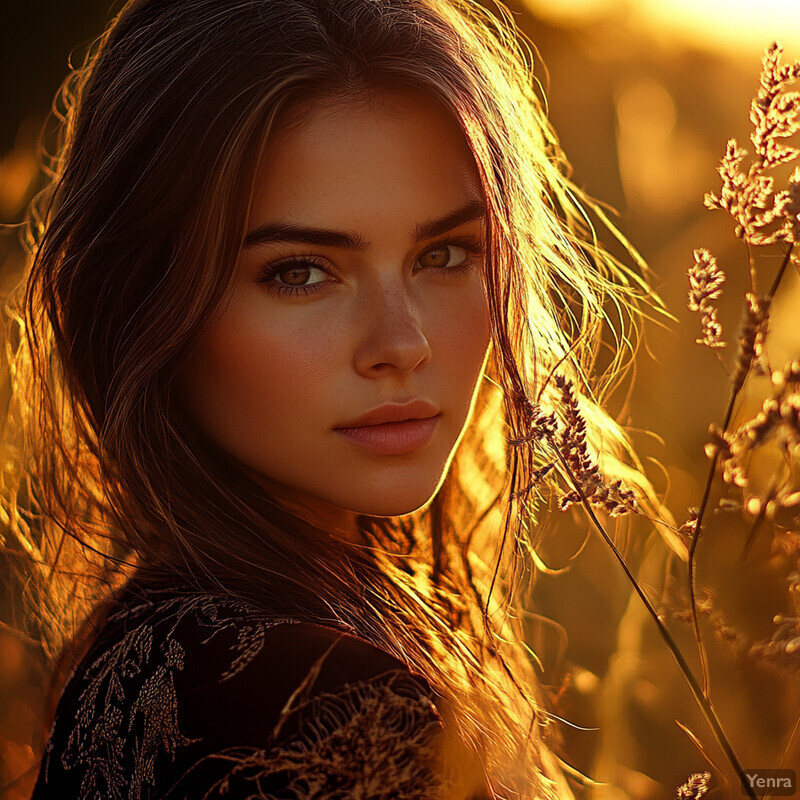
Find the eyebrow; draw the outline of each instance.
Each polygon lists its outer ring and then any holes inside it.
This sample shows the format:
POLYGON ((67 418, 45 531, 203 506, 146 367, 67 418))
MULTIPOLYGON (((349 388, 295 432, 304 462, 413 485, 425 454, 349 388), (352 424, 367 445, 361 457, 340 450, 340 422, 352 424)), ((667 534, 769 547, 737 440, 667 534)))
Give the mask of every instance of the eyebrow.
MULTIPOLYGON (((359 233, 322 228, 300 226, 285 222, 278 221, 263 224, 250 231, 245 238, 243 249, 248 249, 261 244, 277 242, 296 242, 329 247, 353 250, 363 252, 371 246, 359 233)), ((409 236, 413 244, 443 234, 461 225, 481 219, 485 216, 486 208, 482 199, 474 199, 457 209, 440 218, 417 224, 409 236)))

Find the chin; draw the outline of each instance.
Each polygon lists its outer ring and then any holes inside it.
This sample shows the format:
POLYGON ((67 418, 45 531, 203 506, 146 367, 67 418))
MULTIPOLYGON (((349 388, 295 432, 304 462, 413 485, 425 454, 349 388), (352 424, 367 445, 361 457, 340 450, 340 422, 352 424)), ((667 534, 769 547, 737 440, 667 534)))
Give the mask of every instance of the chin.
POLYGON ((412 513, 422 508, 431 502, 435 496, 438 486, 429 491, 406 496, 375 498, 374 496, 367 502, 354 505, 357 513, 373 516, 389 517, 400 516, 412 513))
POLYGON ((367 516, 382 517, 397 517, 413 513, 427 504, 425 503, 413 506, 403 505, 383 506, 357 512, 367 516))

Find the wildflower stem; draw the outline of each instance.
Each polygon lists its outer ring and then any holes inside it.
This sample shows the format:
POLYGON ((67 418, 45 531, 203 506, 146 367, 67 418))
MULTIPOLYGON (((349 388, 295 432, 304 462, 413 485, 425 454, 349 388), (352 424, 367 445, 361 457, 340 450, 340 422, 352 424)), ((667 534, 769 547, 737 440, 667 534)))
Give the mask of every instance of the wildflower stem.
POLYGON ((756 282, 755 265, 753 257, 751 244, 749 242, 745 242, 747 252, 748 270, 750 285, 750 290, 754 295, 756 292, 756 282))
MULTIPOLYGON (((700 632, 696 598, 696 582, 695 555, 710 494, 719 459, 719 450, 713 456, 704 488, 703 494, 699 508, 695 530, 689 546, 687 563, 689 596, 693 627, 700 661, 702 685, 704 695, 708 696, 710 692, 710 686, 707 656, 700 632)), ((727 431, 739 391, 737 387, 731 393, 722 428, 723 431, 727 431)))
MULTIPOLYGON (((687 564, 688 574, 689 594, 692 622, 700 660, 703 691, 705 695, 709 696, 710 688, 707 656, 702 640, 697 612, 695 554, 702 531, 702 527, 719 458, 719 450, 717 450, 712 459, 698 512, 696 527, 689 547, 687 564)), ((728 430, 738 396, 744 384, 752 364, 753 357, 751 355, 743 378, 733 386, 722 427, 723 435, 728 430)), ((766 307, 769 308, 780 284, 790 261, 794 243, 791 243, 785 254, 780 267, 765 298, 766 307)))
POLYGON ((773 487, 770 491, 767 501, 763 503, 749 531, 740 557, 742 561, 747 557, 756 538, 756 536, 763 522, 765 521, 767 509, 769 502, 773 500, 775 495, 775 491, 773 487))
POLYGON ((770 302, 776 293, 790 260, 794 245, 794 243, 791 243, 784 256, 784 258, 767 295, 768 302, 770 302))
POLYGON ((794 725, 787 739, 780 758, 778 769, 784 768, 788 762, 788 760, 791 756, 797 741, 798 734, 800 734, 800 716, 798 716, 795 721, 794 725))
POLYGON ((748 780, 736 754, 722 727, 721 723, 706 692, 702 689, 679 647, 657 611, 641 587, 623 556, 598 519, 562 453, 558 451, 556 456, 581 500, 582 505, 593 526, 608 546, 655 623, 660 634, 669 649, 714 735, 716 740, 736 774, 746 795, 753 800, 759 800, 748 780))

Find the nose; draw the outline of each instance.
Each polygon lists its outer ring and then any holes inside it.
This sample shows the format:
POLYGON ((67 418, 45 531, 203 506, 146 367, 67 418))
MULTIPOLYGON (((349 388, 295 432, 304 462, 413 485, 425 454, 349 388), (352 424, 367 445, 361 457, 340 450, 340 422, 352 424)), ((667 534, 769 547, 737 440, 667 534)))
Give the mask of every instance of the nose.
POLYGON ((391 286, 383 286, 363 297, 357 312, 364 323, 356 327, 361 333, 355 352, 355 369, 365 377, 376 377, 393 372, 411 372, 420 368, 430 361, 432 353, 429 342, 424 333, 419 313, 404 287, 399 283, 391 286))

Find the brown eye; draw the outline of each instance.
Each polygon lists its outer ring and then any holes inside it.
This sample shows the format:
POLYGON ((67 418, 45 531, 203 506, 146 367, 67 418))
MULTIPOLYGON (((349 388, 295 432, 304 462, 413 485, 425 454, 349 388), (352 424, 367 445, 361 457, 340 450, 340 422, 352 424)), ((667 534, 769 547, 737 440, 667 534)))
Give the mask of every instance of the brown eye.
POLYGON ((294 268, 283 270, 278 273, 283 283, 292 286, 302 286, 308 279, 312 267, 294 267, 294 268))
POLYGON ((310 257, 296 257, 282 260, 276 263, 267 264, 257 277, 256 282, 264 285, 269 291, 281 296, 304 296, 323 289, 327 283, 331 282, 329 272, 323 264, 318 264, 310 257), (313 273, 318 273, 318 279, 308 281, 313 277, 313 273))
POLYGON ((451 245, 447 245, 430 250, 425 253, 419 258, 419 262, 422 267, 444 268, 449 267, 453 267, 463 263, 467 256, 467 252, 464 248, 451 245))
POLYGON ((263 282, 272 281, 279 286, 300 288, 314 286, 325 282, 326 271, 312 262, 305 259, 297 259, 289 262, 280 263, 270 268, 264 277, 263 282), (308 282, 314 272, 319 273, 321 279, 308 282))

